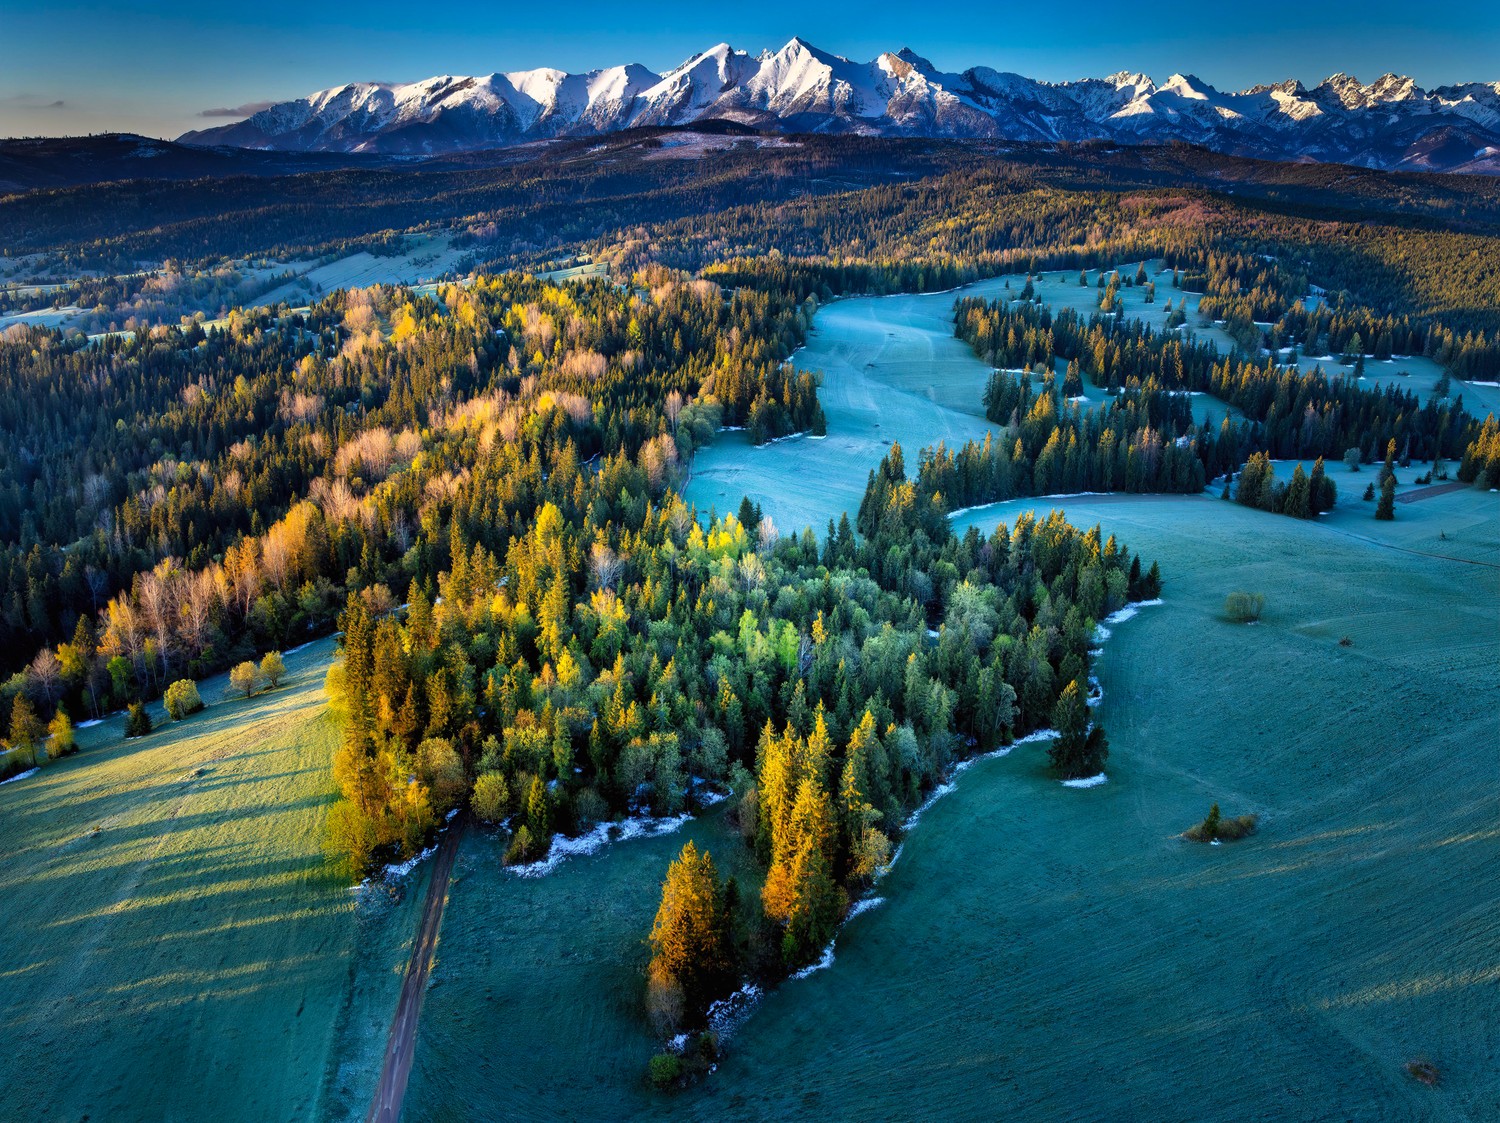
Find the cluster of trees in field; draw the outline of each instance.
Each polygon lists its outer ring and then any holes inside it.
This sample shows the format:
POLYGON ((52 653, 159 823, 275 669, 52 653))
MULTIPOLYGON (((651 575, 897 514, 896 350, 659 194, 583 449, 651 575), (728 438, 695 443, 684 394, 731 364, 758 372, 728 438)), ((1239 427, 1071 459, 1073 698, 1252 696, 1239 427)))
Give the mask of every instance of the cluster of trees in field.
POLYGON ((1264 453, 1252 453, 1239 473, 1234 498, 1243 505, 1299 518, 1312 518, 1334 507, 1337 499, 1336 484, 1326 476, 1323 459, 1318 457, 1310 475, 1301 464, 1296 465, 1291 480, 1284 484, 1276 480, 1269 456, 1264 453))
MULTIPOLYGON (((1108 751, 1102 732, 1089 722, 1086 702, 1088 655, 1095 622, 1129 601, 1159 591, 1159 572, 1142 575, 1139 559, 1096 529, 1081 533, 1055 511, 1041 520, 1029 515, 985 538, 972 528, 961 538, 916 516, 917 487, 905 478, 900 451, 894 447, 866 498, 858 541, 845 525, 829 533, 817 567, 801 566, 804 578, 822 584, 871 579, 906 607, 904 620, 869 621, 855 630, 823 601, 801 620, 801 669, 790 677, 753 744, 732 752, 737 823, 765 871, 758 911, 739 884, 720 883, 709 858, 688 847, 668 872, 650 939, 654 953, 648 972, 648 1012, 660 1030, 702 1027, 708 1006, 747 976, 771 982, 816 957, 848 909, 888 864, 906 818, 951 761, 1050 724, 1058 733, 1051 756, 1059 774, 1068 778, 1095 773, 1108 751), (921 632, 931 617, 940 623, 935 643, 924 643, 921 632)), ((776 550, 773 565, 791 551, 776 550)))
POLYGON ((1241 313, 1249 321, 1268 321, 1276 319, 1308 290, 1309 278, 1303 270, 1289 268, 1274 257, 1242 251, 1212 249, 1200 254, 1173 251, 1163 256, 1165 265, 1173 270, 1173 287, 1202 294, 1197 310, 1204 316, 1227 321, 1241 313))
POLYGON ((236 315, 223 331, 169 328, 92 347, 34 328, 0 340, 0 429, 10 436, 0 457, 0 649, 11 677, 0 696, 92 715, 159 692, 177 675, 199 677, 330 629, 350 589, 405 588, 413 578, 430 583, 449 558, 446 523, 497 525, 506 497, 533 488, 550 471, 561 481, 607 447, 621 450, 658 497, 683 462, 723 424, 756 426, 764 439, 821 425, 815 379, 782 361, 803 337, 811 310, 798 301, 749 290, 726 294, 716 285, 655 270, 629 291, 601 283, 563 288, 512 275, 447 290, 441 300, 383 288, 334 294, 302 316, 236 315))
POLYGON ((1102 407, 1063 402, 1050 380, 1036 393, 1027 378, 1003 375, 1009 389, 991 394, 989 403, 1003 428, 979 442, 967 441, 956 452, 941 444, 920 454, 917 495, 947 511, 1024 496, 1104 491, 1195 494, 1202 491, 1209 477, 1206 465, 1213 465, 1215 475, 1236 463, 1241 434, 1225 425, 1220 432, 1194 424, 1188 398, 1155 388, 1126 391, 1102 407))
MULTIPOLYGON (((512 823, 511 860, 522 862, 545 856, 552 833, 580 831, 620 813, 673 814, 690 805, 704 784, 745 786, 762 769, 766 734, 809 736, 818 724, 842 744, 868 713, 881 736, 901 741, 880 781, 886 809, 907 807, 967 745, 993 743, 1047 723, 1060 685, 1085 675, 1092 624, 1152 586, 1115 543, 1080 534, 1057 519, 958 540, 941 519, 922 530, 894 505, 858 540, 846 522, 820 543, 810 533, 781 539, 768 523, 747 526, 731 515, 705 524, 673 493, 654 494, 647 472, 620 456, 588 476, 563 466, 495 523, 486 521, 472 539, 456 518, 434 597, 414 583, 403 616, 365 591, 351 595, 343 617, 345 661, 330 683, 347 729, 337 771, 348 798, 336 815, 338 843, 360 866, 393 849, 415 847, 438 817, 470 795, 483 818, 512 823), (923 642, 930 617, 946 624, 936 648, 923 642)), ((880 477, 908 490, 896 450, 880 477)))
MULTIPOLYGON (((1269 358, 1256 362, 1217 354, 1213 347, 1152 330, 1142 322, 1098 315, 1086 319, 1069 309, 1055 314, 1027 303, 963 298, 956 303, 955 331, 985 361, 998 368, 1040 363, 1047 369, 1058 359, 1079 365, 1077 371, 1105 390, 1154 386, 1166 392, 1195 391, 1211 394, 1242 412, 1252 425, 1234 440, 1235 455, 1206 462, 1210 479, 1236 464, 1253 449, 1267 450, 1273 458, 1342 457, 1349 447, 1360 447, 1363 460, 1374 461, 1395 438, 1405 458, 1459 457, 1478 427, 1459 402, 1431 399, 1424 405, 1415 393, 1392 386, 1365 389, 1353 376, 1329 375, 1318 368, 1304 375, 1269 358)), ((1009 420, 1016 377, 1001 369, 992 379, 986 401, 999 404, 988 412, 992 420, 1009 420)))

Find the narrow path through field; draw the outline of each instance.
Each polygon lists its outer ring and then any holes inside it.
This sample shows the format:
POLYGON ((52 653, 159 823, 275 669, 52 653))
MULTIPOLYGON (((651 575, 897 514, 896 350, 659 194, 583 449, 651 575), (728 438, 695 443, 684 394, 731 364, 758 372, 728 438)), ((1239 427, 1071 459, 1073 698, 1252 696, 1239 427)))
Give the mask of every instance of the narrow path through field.
POLYGON ((1411 503, 1418 502, 1474 486, 1472 484, 1459 481, 1452 482, 1441 483, 1421 488, 1395 497, 1395 502, 1404 503, 1411 503))
POLYGON ((395 1123, 399 1118, 413 1058, 417 1026, 447 895, 448 883, 465 822, 461 815, 444 836, 434 863, 421 925, 417 935, 385 1052, 381 1077, 367 1119, 371 1123, 395 1123))
POLYGON ((1463 558, 1405 547, 1383 541, 1334 526, 1320 525, 1320 529, 1332 532, 1385 549, 1420 556, 1494 569, 1500 569, 1500 564, 1474 559, 1463 558))

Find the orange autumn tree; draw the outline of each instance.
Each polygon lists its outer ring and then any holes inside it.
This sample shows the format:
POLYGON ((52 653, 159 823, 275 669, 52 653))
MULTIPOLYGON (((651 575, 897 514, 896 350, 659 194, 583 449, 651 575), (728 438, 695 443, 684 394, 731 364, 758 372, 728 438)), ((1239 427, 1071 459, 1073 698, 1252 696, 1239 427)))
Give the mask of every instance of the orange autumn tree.
POLYGON ((765 915, 783 927, 782 953, 788 967, 803 964, 831 937, 845 901, 834 877, 834 859, 837 836, 828 786, 831 744, 821 703, 815 714, 813 731, 804 741, 789 721, 781 738, 766 737, 759 784, 762 844, 770 855, 762 899, 765 915))
POLYGON ((653 1023, 660 1032, 668 1032, 683 1024, 700 1024, 709 1004, 726 992, 733 977, 729 932, 730 927, 724 889, 708 851, 700 852, 690 840, 669 868, 662 889, 662 898, 649 938, 653 954, 648 970, 647 1009, 653 1023))

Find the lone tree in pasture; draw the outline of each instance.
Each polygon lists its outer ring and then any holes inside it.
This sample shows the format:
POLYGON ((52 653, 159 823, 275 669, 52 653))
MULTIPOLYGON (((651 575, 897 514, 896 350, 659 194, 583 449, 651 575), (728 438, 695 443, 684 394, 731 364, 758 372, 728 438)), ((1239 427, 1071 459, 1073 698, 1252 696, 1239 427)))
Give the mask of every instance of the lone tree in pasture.
POLYGON ((261 674, 269 685, 269 689, 275 689, 286 674, 287 669, 282 654, 278 651, 271 651, 266 654, 261 661, 259 669, 261 674))
POLYGON ((1379 520, 1388 521, 1394 520, 1395 479, 1393 475, 1386 477, 1381 486, 1380 496, 1375 513, 1375 518, 1379 520))
POLYGON ((1238 841, 1256 832, 1258 824, 1258 815, 1248 814, 1227 818, 1223 817, 1218 804, 1214 802, 1211 806, 1208 816, 1200 823, 1184 832, 1182 837, 1190 841, 1205 843, 1238 841))
POLYGON ((230 671, 229 680, 231 689, 236 692, 242 692, 247 699, 263 686, 262 670, 252 661, 244 661, 236 666, 230 671))
POLYGON ((685 1017, 697 1021, 711 1002, 729 989, 733 976, 724 890, 708 851, 700 852, 690 840, 668 869, 659 906, 649 938, 653 954, 648 969, 647 1013, 662 1032, 676 1028, 675 1023, 685 1017))
POLYGON ((1395 477, 1394 464, 1396 452, 1396 442, 1394 438, 1388 441, 1384 462, 1376 479, 1382 486, 1387 479, 1394 481, 1395 477))
POLYGON ((142 702, 134 702, 129 705, 124 733, 125 738, 136 738, 145 736, 152 732, 153 727, 149 714, 142 702))
POLYGON ((1206 837, 1211 841, 1217 838, 1221 819, 1221 812, 1218 804, 1214 802, 1211 806, 1209 814, 1204 821, 1201 828, 1206 837))
POLYGON ((44 728, 30 701, 25 694, 18 694, 12 707, 9 739, 11 747, 26 754, 31 765, 35 767, 37 750, 45 734, 44 728))
POLYGON ((166 690, 163 700, 168 716, 174 721, 179 721, 204 708, 196 685, 191 679, 181 679, 171 684, 166 690))

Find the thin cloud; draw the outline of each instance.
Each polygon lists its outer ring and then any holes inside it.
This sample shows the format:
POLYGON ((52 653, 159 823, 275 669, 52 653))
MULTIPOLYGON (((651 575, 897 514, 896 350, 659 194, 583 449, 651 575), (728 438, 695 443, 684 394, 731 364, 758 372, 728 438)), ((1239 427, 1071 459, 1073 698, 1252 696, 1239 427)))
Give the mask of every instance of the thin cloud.
POLYGON ((0 99, 0 104, 12 106, 18 109, 31 111, 44 110, 62 110, 72 108, 62 99, 47 101, 42 97, 26 93, 21 93, 0 99))
POLYGON ((267 101, 247 103, 237 107, 218 107, 205 109, 197 115, 202 118, 239 118, 248 117, 271 107, 275 103, 267 101))

